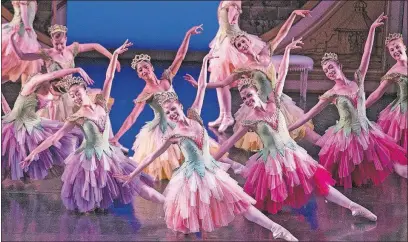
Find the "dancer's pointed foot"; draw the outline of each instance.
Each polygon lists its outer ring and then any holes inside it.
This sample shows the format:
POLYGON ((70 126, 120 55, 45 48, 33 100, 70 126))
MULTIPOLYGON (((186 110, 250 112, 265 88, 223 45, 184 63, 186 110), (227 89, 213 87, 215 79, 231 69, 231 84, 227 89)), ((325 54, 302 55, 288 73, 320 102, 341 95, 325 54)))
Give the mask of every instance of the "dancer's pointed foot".
POLYGON ((288 241, 297 241, 299 240, 295 237, 287 230, 283 227, 277 224, 275 224, 271 229, 273 236, 276 239, 282 239, 288 241))
POLYGON ((228 127, 233 125, 234 124, 234 120, 232 116, 230 115, 226 116, 225 115, 220 126, 219 127, 218 131, 221 133, 225 132, 228 127))
POLYGON ((211 127, 216 127, 220 126, 220 123, 221 125, 223 119, 223 115, 219 114, 221 115, 214 121, 208 123, 208 126, 211 127))
POLYGON ((350 206, 350 209, 352 213, 352 216, 356 216, 354 217, 360 216, 366 218, 371 221, 377 221, 377 216, 367 209, 362 206, 358 204, 353 202, 350 206))

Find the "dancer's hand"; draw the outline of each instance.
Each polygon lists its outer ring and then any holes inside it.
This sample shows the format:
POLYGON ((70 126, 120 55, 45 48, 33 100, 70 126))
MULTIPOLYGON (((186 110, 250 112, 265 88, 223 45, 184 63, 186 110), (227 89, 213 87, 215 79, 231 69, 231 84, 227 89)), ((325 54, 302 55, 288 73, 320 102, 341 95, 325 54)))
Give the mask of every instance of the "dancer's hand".
POLYGON ((190 74, 186 74, 184 77, 185 80, 191 84, 192 84, 192 86, 196 88, 198 87, 198 83, 190 74))
POLYGON ((119 55, 127 51, 129 47, 133 45, 133 43, 128 41, 127 39, 119 48, 114 51, 114 55, 115 54, 119 55))
POLYGON ((371 26, 371 28, 376 28, 380 26, 384 25, 384 21, 389 18, 383 13, 374 21, 374 22, 371 26))
POLYGON ((203 30, 203 24, 200 24, 202 25, 192 27, 188 32, 188 34, 193 35, 197 34, 201 34, 203 30))
POLYGON ((301 42, 302 38, 301 36, 300 38, 296 40, 293 38, 291 43, 285 48, 290 49, 301 49, 303 44, 304 44, 302 40, 301 42))
POLYGON ((309 17, 313 16, 311 14, 311 11, 309 10, 294 10, 293 13, 298 16, 304 17, 308 16, 309 17))
POLYGON ((133 177, 131 175, 115 174, 112 176, 114 177, 118 180, 124 183, 123 184, 122 186, 124 187, 126 186, 132 181, 133 177))
POLYGON ((77 68, 77 73, 81 75, 84 80, 87 84, 88 85, 93 85, 94 83, 94 82, 85 71, 81 68, 77 68))
POLYGON ((32 153, 30 154, 22 161, 20 163, 21 168, 23 169, 29 166, 34 159, 35 155, 36 154, 32 154, 32 153))
POLYGON ((115 138, 113 138, 109 140, 110 144, 114 145, 115 146, 120 146, 118 139, 114 137, 115 138))

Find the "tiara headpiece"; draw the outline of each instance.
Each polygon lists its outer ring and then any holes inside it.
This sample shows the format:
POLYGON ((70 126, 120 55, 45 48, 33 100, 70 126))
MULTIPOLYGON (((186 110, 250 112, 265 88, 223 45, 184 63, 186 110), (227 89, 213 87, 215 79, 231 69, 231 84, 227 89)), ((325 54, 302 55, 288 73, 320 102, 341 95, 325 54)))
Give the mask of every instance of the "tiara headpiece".
POLYGON ((237 38, 242 37, 246 37, 247 33, 246 32, 241 30, 241 31, 234 32, 230 38, 230 41, 231 45, 235 46, 235 42, 237 38))
POLYGON ((83 86, 87 87, 87 85, 83 78, 81 77, 65 76, 67 77, 62 78, 55 86, 61 90, 65 90, 65 92, 67 92, 71 86, 76 85, 85 85, 83 86))
POLYGON ((326 62, 332 60, 330 61, 334 61, 338 63, 339 62, 338 59, 338 55, 335 53, 329 52, 331 53, 325 53, 323 57, 322 58, 321 65, 322 65, 326 62))
POLYGON ((241 90, 244 86, 255 87, 257 88, 257 84, 256 80, 252 77, 248 77, 244 76, 246 77, 241 77, 238 82, 238 90, 241 91, 241 90))
POLYGON ((145 54, 141 54, 139 55, 135 55, 135 56, 132 61, 131 66, 132 68, 136 70, 136 68, 137 64, 143 61, 145 61, 150 62, 151 58, 149 55, 145 54))
POLYGON ((391 34, 391 32, 388 37, 386 37, 385 43, 386 47, 391 41, 398 40, 402 40, 400 41, 404 40, 402 38, 402 34, 400 33, 395 33, 391 34))
POLYGON ((68 28, 66 26, 62 25, 54 24, 56 25, 53 25, 50 27, 48 29, 49 34, 52 35, 55 33, 60 32, 66 33, 68 30, 68 28))
POLYGON ((178 97, 176 93, 174 92, 160 92, 155 95, 155 99, 156 99, 159 106, 163 107, 163 104, 167 102, 167 101, 171 101, 178 100, 178 97))

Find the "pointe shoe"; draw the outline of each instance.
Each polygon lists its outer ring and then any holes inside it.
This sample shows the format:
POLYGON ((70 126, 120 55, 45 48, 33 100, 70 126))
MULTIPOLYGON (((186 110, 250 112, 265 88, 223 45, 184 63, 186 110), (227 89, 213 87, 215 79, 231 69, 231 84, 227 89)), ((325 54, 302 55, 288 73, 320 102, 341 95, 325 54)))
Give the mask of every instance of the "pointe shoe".
POLYGON ((352 211, 352 216, 356 217, 359 216, 366 218, 371 221, 377 221, 377 216, 371 212, 367 209, 360 205, 353 202, 350 206, 350 210, 352 211))
POLYGON ((211 127, 216 127, 220 126, 220 123, 221 125, 223 119, 223 115, 220 115, 216 120, 208 123, 208 126, 211 127))
POLYGON ((234 119, 230 116, 225 116, 222 121, 221 125, 219 127, 218 131, 221 133, 225 132, 226 129, 230 126, 234 124, 234 119))
POLYGON ((295 237, 287 230, 283 227, 277 224, 272 228, 271 229, 274 239, 282 239, 286 241, 297 241, 299 240, 295 237))

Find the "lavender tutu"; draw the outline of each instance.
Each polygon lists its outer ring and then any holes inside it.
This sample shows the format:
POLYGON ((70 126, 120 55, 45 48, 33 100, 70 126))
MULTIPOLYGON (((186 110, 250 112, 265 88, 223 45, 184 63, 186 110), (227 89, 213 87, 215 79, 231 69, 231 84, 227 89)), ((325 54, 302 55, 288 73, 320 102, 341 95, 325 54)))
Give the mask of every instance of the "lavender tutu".
POLYGON ((59 130, 63 124, 59 122, 41 118, 35 113, 37 108, 45 104, 38 101, 35 93, 28 96, 19 95, 11 112, 3 117, 2 124, 2 137, 3 141, 2 146, 2 170, 13 180, 17 180, 23 177, 25 172, 31 179, 37 180, 45 178, 48 174, 49 170, 55 166, 62 166, 64 160, 70 153, 74 151, 81 137, 79 130, 77 129, 65 136, 57 143, 39 154, 29 166, 23 170, 19 163, 47 138, 59 130))

